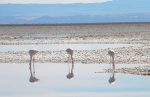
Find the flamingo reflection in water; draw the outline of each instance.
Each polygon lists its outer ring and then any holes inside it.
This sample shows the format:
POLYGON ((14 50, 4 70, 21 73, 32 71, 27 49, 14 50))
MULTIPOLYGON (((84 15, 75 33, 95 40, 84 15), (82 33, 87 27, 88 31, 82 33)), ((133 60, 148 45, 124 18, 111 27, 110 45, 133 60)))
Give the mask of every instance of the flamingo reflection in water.
POLYGON ((112 70, 110 67, 111 72, 110 70, 110 77, 109 82, 110 84, 114 84, 115 82, 115 67, 114 58, 115 54, 114 50, 109 50, 108 53, 110 57, 110 62, 112 62, 113 68, 112 70))
POLYGON ((38 53, 39 51, 35 49, 29 50, 29 55, 30 55, 29 70, 30 70, 30 79, 29 80, 31 83, 34 83, 39 81, 39 79, 35 77, 35 66, 34 66, 35 59, 34 56, 36 53, 38 53), (33 62, 33 65, 32 65, 32 62, 33 62), (32 68, 33 67, 33 69, 32 68), (33 70, 33 71, 32 71, 33 70))
POLYGON ((73 50, 69 48, 67 49, 66 50, 67 54, 68 52, 68 62, 69 72, 66 77, 69 79, 73 78, 74 76, 73 72, 74 66, 73 51, 73 50), (69 62, 71 58, 72 64, 71 70, 70 71, 70 66, 69 62))
POLYGON ((110 73, 110 77, 108 81, 109 81, 110 84, 114 84, 115 82, 115 73, 114 68, 110 73))

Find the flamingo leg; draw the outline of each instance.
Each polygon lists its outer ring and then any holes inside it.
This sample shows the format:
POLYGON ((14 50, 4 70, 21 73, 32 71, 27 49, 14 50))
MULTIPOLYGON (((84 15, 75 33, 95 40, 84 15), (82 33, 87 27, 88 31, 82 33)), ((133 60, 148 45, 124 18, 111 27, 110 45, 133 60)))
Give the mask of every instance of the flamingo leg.
POLYGON ((110 65, 111 63, 112 59, 111 61, 111 55, 110 58, 110 65))
POLYGON ((35 76, 35 65, 34 64, 35 58, 33 58, 33 73, 35 76))
POLYGON ((113 69, 115 69, 114 57, 113 55, 112 59, 113 69))
POLYGON ((68 68, 70 74, 70 69, 69 58, 69 53, 68 56, 68 68))
POLYGON ((29 68, 30 69, 31 69, 32 61, 32 56, 30 56, 29 68))

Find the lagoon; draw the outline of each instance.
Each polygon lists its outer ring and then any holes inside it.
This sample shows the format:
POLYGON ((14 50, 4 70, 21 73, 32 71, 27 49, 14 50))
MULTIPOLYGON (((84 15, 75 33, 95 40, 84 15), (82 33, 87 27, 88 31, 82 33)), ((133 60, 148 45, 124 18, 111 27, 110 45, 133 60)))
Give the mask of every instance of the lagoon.
POLYGON ((1 52, 16 51, 27 51, 33 48, 35 48, 42 51, 50 50, 55 51, 66 50, 68 48, 72 48, 74 50, 97 50, 111 48, 127 47, 132 46, 139 46, 142 44, 42 44, 44 45, 40 44, 38 45, 0 45, 0 50, 1 52))
MULTIPOLYGON (((27 63, 15 64, 17 63, 0 63, 1 68, 0 71, 0 87, 1 85, 0 92, 0 97, 53 97, 101 97, 99 96, 106 97, 117 97, 119 96, 124 97, 128 96, 137 97, 149 97, 150 93, 150 89, 149 84, 150 80, 149 76, 145 76, 126 74, 121 74, 119 73, 115 74, 115 84, 110 84, 109 81, 108 81, 111 75, 110 73, 94 73, 97 72, 101 71, 104 69, 108 69, 110 66, 110 64, 89 64, 75 63, 74 66, 73 71, 74 77, 70 79, 69 80, 66 76, 70 71, 72 65, 69 63, 35 63, 35 77, 41 80, 35 83, 31 83, 29 80, 30 76, 29 64, 27 63)), ((117 63, 116 68, 128 67, 132 67, 148 65, 149 64, 118 64, 117 63)))

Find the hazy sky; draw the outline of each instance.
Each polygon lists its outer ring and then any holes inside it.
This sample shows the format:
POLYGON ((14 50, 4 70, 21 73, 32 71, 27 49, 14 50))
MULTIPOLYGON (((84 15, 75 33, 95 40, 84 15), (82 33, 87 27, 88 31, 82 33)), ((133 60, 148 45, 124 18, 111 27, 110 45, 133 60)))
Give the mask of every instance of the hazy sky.
POLYGON ((55 16, 65 16, 84 15, 96 15, 113 14, 117 14, 134 13, 141 13, 144 15, 148 15, 145 13, 150 13, 150 0, 0 0, 0 16, 55 16), (65 4, 67 3, 88 3, 86 4, 65 4), (28 4, 27 6, 27 3, 39 3, 37 4, 28 4), (53 4, 55 3, 64 3, 62 4, 53 4), (6 4, 8 3, 16 3, 14 4, 6 4), (17 3, 22 3, 20 4, 15 4, 17 3), (106 3, 101 3, 104 2, 106 3), (43 4, 44 3, 46 4, 43 4), (143 14, 144 13, 146 14, 143 14))
POLYGON ((60 3, 64 4, 69 3, 100 3, 110 1, 114 1, 112 0, 0 0, 0 4, 13 3, 19 3, 23 4, 30 3, 39 3, 43 4, 47 3, 51 4, 60 3))

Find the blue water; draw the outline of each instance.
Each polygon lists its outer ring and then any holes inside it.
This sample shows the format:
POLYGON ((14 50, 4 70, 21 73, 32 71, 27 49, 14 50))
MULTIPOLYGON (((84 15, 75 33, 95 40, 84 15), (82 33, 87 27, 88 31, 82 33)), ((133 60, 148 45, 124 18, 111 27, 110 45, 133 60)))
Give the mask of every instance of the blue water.
POLYGON ((33 48, 35 48, 42 51, 48 50, 57 51, 62 50, 66 50, 68 48, 72 48, 74 50, 97 50, 111 48, 126 47, 133 46, 137 46, 141 44, 45 44, 43 45, 0 45, 0 50, 1 52, 14 51, 27 51, 33 48))
MULTIPOLYGON (((148 76, 143 76, 127 74, 115 74, 115 84, 109 84, 108 80, 109 80, 111 74, 107 73, 94 73, 100 71, 104 69, 109 68, 109 64, 84 64, 76 63, 75 62, 73 71, 74 77, 71 79, 67 79, 66 76, 68 74, 71 67, 71 64, 65 63, 35 63, 35 76, 41 80, 37 83, 33 83, 29 82, 30 74, 29 67, 28 63, 18 64, 4 63, 0 63, 0 93, 0 97, 120 97, 128 97, 126 96, 135 97, 149 97, 150 93, 150 86, 149 88, 150 77, 148 76)), ((132 64, 127 65, 125 64, 118 64, 117 63, 116 68, 127 67, 133 67, 141 65, 142 64, 136 64, 138 65, 132 64)))

